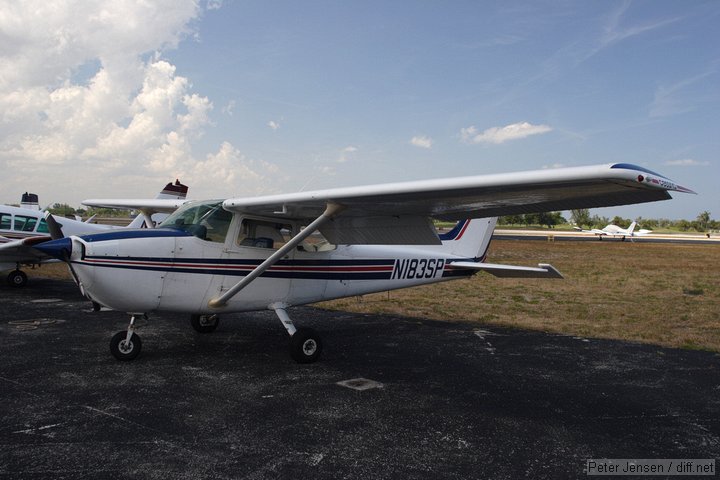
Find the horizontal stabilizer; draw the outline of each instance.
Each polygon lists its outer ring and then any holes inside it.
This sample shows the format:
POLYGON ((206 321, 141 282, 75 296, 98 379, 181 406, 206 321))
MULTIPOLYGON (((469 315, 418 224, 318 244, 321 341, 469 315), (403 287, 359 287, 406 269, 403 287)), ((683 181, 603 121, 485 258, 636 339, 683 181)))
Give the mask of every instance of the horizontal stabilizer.
POLYGON ((549 264, 538 264, 538 267, 528 267, 511 265, 493 264, 478 262, 459 261, 450 263, 450 267, 454 268, 480 270, 485 271, 497 277, 508 278, 565 278, 556 268, 549 264))

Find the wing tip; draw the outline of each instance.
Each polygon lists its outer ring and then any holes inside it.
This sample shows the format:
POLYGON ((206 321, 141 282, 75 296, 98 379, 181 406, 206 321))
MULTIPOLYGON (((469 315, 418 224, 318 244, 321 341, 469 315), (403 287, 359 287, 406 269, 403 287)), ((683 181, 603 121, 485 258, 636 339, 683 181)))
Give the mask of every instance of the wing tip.
POLYGON ((691 194, 697 194, 697 192, 676 183, 667 177, 644 167, 628 163, 615 163, 609 165, 609 169, 618 169, 629 170, 635 172, 638 183, 652 188, 656 188, 668 191, 674 191, 691 194))

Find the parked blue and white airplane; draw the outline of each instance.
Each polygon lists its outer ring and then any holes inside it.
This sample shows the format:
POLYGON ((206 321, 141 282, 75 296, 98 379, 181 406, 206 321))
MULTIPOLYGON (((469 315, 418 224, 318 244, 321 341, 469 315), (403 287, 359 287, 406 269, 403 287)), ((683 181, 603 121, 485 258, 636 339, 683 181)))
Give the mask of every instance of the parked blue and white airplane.
MULTIPOLYGON (((21 287, 27 284, 27 276, 21 269, 22 265, 33 266, 48 262, 58 262, 56 258, 46 255, 31 246, 51 240, 51 225, 57 225, 63 236, 82 235, 103 232, 119 228, 139 228, 143 226, 151 226, 167 217, 167 213, 153 216, 150 210, 138 216, 126 227, 118 227, 89 223, 90 219, 83 221, 79 219, 61 218, 49 224, 46 219, 47 213, 39 208, 37 195, 25 193, 22 198, 21 207, 0 205, 0 272, 11 270, 7 277, 7 281, 11 286, 21 287)), ((160 191, 155 200, 144 200, 145 203, 162 202, 165 210, 173 207, 177 208, 185 202, 188 188, 176 180, 175 184, 169 183, 160 191)))
MULTIPOLYGON (((291 337, 290 354, 299 363, 315 362, 322 350, 322 341, 313 329, 295 327, 287 312, 292 306, 467 277, 480 270, 502 277, 562 278, 561 274, 549 264, 525 267, 487 263, 485 258, 498 215, 620 205, 670 199, 669 191, 694 193, 661 175, 631 164, 604 165, 388 184, 246 198, 190 202, 170 215, 158 228, 151 230, 128 230, 64 238, 37 245, 37 249, 67 261, 83 293, 96 303, 131 314, 128 328, 111 337, 111 353, 120 360, 133 360, 141 351, 141 341, 136 331, 135 319, 158 311, 188 313, 195 330, 209 333, 217 328, 220 314, 269 309, 274 311, 291 337), (438 234, 432 220, 459 221, 448 234, 438 234)), ((110 205, 110 200, 93 203, 110 205)))

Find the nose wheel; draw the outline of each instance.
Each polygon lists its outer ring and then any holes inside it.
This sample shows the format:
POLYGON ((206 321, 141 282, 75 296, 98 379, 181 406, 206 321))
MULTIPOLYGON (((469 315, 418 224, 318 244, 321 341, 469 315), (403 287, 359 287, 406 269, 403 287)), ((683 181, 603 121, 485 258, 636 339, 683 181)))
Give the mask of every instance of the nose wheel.
POLYGON ((129 361, 134 359, 140 354, 142 347, 142 343, 139 336, 134 332, 135 328, 135 321, 136 317, 134 314, 131 318, 127 331, 120 331, 113 336, 110 342, 110 350, 112 354, 117 360, 124 361, 129 361))

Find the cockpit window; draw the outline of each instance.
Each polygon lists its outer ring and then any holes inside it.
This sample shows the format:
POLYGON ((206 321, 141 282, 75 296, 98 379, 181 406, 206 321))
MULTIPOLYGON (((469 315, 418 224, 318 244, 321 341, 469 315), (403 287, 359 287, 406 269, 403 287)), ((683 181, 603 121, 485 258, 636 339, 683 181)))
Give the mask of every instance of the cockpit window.
POLYGON ((198 202, 185 205, 166 218, 159 226, 182 229, 203 240, 214 242, 224 242, 232 219, 232 214, 222 208, 222 201, 211 201, 207 202, 198 202))
POLYGON ((41 219, 37 229, 38 234, 39 233, 49 233, 49 228, 47 223, 45 219, 41 219))
POLYGON ((9 230, 11 227, 12 216, 8 214, 0 214, 0 229, 7 230, 9 230))

